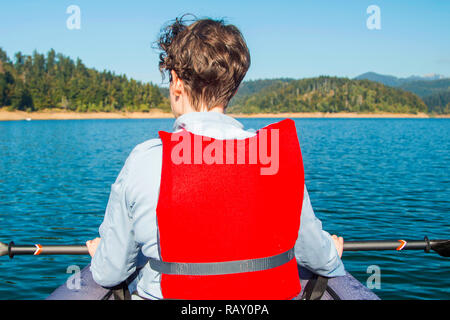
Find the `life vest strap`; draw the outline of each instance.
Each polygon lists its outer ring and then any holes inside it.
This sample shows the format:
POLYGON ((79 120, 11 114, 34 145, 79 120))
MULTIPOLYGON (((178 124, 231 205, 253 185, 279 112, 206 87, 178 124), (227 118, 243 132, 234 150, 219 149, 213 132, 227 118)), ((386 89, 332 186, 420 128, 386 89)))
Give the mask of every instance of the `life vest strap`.
POLYGON ((166 262, 152 258, 149 259, 150 267, 154 270, 163 274, 178 275, 220 275, 241 273, 259 271, 275 268, 285 264, 293 259, 295 255, 293 248, 283 253, 269 257, 245 260, 209 263, 184 263, 166 262))

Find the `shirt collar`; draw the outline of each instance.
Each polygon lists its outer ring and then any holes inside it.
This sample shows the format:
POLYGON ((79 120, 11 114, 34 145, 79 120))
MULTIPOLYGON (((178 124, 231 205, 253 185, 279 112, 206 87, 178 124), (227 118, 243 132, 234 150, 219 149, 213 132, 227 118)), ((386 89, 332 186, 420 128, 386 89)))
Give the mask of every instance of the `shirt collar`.
POLYGON ((216 112, 191 112, 182 115, 175 120, 173 127, 173 131, 177 131, 184 128, 185 129, 200 122, 206 124, 217 125, 224 126, 222 125, 231 126, 240 129, 244 128, 243 124, 231 117, 222 113, 216 112))

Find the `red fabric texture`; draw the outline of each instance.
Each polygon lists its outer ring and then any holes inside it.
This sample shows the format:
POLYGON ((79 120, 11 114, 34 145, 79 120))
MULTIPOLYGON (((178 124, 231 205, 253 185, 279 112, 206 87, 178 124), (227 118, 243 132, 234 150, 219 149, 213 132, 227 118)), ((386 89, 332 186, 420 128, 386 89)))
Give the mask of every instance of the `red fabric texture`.
MULTIPOLYGON (((190 263, 235 261, 273 256, 293 248, 298 236, 304 188, 304 175, 302 157, 294 121, 287 119, 258 130, 257 136, 241 140, 218 140, 196 135, 184 130, 176 133, 159 132, 163 145, 163 160, 160 193, 156 212, 159 228, 161 257, 163 261, 190 263), (259 158, 255 164, 250 164, 253 154, 248 151, 256 145, 259 151, 262 147, 261 137, 266 135, 269 154, 273 157, 278 147, 279 163, 276 174, 261 174, 261 169, 271 166, 259 158), (198 163, 199 152, 204 152, 221 142, 223 146, 210 153, 223 160, 213 164, 198 163), (238 154, 245 146, 245 164, 238 164, 238 154), (180 141, 191 145, 191 153, 186 148, 180 153, 180 141), (188 161, 179 164, 179 156, 188 161)), ((161 287, 163 298, 171 299, 291 299, 300 293, 300 284, 295 257, 289 263, 267 270, 235 274, 198 276, 162 274, 161 287)))

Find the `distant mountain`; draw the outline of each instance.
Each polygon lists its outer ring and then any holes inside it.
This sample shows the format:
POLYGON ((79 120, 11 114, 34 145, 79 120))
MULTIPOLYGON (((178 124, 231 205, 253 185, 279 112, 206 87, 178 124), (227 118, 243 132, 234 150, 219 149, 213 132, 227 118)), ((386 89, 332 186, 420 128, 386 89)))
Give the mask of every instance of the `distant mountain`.
POLYGON ((394 76, 388 75, 379 74, 374 72, 368 72, 355 77, 354 79, 360 80, 364 79, 379 82, 385 85, 397 87, 410 82, 417 81, 432 81, 446 79, 446 77, 442 75, 436 74, 429 74, 422 76, 418 76, 414 75, 406 78, 399 78, 394 76))
POLYGON ((368 72, 363 74, 362 74, 354 78, 356 80, 368 80, 377 82, 390 86, 398 86, 400 81, 398 77, 388 75, 384 75, 373 72, 368 72))
POLYGON ((414 75, 406 78, 404 79, 408 81, 423 80, 428 80, 428 81, 444 79, 447 78, 444 76, 439 74, 431 73, 432 74, 427 74, 423 76, 416 76, 414 75))

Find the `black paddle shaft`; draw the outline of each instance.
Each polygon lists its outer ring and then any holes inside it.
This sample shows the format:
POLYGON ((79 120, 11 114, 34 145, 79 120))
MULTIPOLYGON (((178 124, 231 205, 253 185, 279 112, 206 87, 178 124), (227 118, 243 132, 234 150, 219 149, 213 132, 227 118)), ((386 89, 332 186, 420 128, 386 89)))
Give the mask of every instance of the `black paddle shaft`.
POLYGON ((450 240, 429 240, 426 236, 423 241, 419 241, 415 240, 414 241, 400 240, 386 240, 378 241, 374 240, 370 241, 344 241, 344 251, 363 251, 386 250, 423 250, 426 252, 433 250, 442 256, 446 257, 450 257, 450 240))
POLYGON ((405 241, 405 245, 403 247, 403 243, 397 240, 387 240, 382 241, 352 241, 344 242, 344 251, 362 251, 385 250, 426 250, 428 243, 425 241, 405 241))
POLYGON ((11 241, 6 248, 0 248, 2 253, 5 251, 4 254, 0 254, 1 255, 8 255, 11 259, 16 255, 85 255, 89 254, 87 247, 84 245, 48 245, 42 246, 38 244, 34 245, 17 245, 11 241))
MULTIPOLYGON (((423 250, 426 252, 433 250, 443 257, 450 257, 450 240, 429 240, 426 236, 425 239, 421 241, 389 240, 388 241, 384 240, 379 241, 375 240, 365 241, 344 241, 344 251, 362 251, 385 250, 423 250)), ((12 241, 8 244, 0 242, 0 256, 8 255, 11 259, 15 255, 85 255, 89 254, 86 245, 48 245, 42 246, 37 244, 35 245, 16 245, 12 241)))

